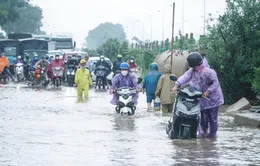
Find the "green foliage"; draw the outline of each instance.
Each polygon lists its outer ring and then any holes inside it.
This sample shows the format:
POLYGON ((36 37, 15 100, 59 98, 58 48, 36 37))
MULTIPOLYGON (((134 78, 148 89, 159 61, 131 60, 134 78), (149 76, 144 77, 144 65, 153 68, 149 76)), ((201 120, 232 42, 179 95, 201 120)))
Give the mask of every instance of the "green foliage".
POLYGON ((15 21, 18 17, 19 19, 19 8, 23 7, 27 5, 28 0, 0 0, 0 26, 1 26, 9 22, 15 21))
POLYGON ((254 68, 254 79, 252 81, 252 89, 256 94, 260 94, 260 68, 258 67, 259 68, 254 68))
POLYGON ((124 56, 128 48, 128 43, 127 41, 121 42, 117 39, 116 38, 112 39, 113 38, 109 39, 100 46, 97 49, 97 53, 100 54, 101 54, 111 59, 111 60, 115 60, 117 55, 120 54, 124 56))
POLYGON ((34 6, 30 4, 29 4, 24 7, 17 9, 17 10, 20 14, 19 18, 14 21, 15 22, 10 22, 2 26, 2 28, 6 33, 15 32, 19 32, 34 33, 38 34, 43 33, 40 29, 42 27, 42 23, 41 21, 43 17, 42 10, 39 6, 34 6))
POLYGON ((88 35, 85 40, 86 40, 88 48, 91 49, 95 49, 97 48, 109 39, 116 39, 121 43, 126 40, 126 37, 123 26, 120 24, 115 24, 108 22, 104 23, 102 23, 98 25, 95 29, 89 31, 88 34, 88 35))
POLYGON ((85 48, 84 47, 83 52, 87 52, 89 56, 93 57, 98 56, 99 56, 99 54, 96 50, 92 50, 87 48, 85 48))
MULTIPOLYGON (((219 24, 209 27, 210 33, 202 42, 207 49, 208 59, 210 64, 218 73, 220 77, 226 103, 234 103, 242 97, 246 97, 250 100, 255 100, 255 93, 253 93, 251 86, 253 78, 253 83, 259 79, 258 73, 254 75, 254 67, 260 67, 260 61, 259 51, 260 45, 260 4, 255 0, 227 0, 227 10, 224 15, 219 17, 219 24)), ((256 84, 254 88, 258 88, 256 84)))

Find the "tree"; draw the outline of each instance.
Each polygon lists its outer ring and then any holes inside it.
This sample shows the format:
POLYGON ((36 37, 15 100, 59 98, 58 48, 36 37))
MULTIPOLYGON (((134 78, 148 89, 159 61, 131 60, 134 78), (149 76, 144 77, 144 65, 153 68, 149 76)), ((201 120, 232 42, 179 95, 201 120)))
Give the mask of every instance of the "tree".
MULTIPOLYGON (((242 97, 246 97, 250 100, 254 100, 256 95, 252 90, 252 82, 257 83, 251 80, 259 76, 259 72, 254 72, 255 68, 260 66, 260 55, 259 57, 260 49, 260 4, 255 0, 227 0, 227 9, 223 16, 218 17, 219 23, 209 28, 210 34, 204 39, 208 49, 207 51, 210 64, 217 72, 220 77, 221 83, 225 98, 226 103, 232 103, 238 100, 242 97)), ((255 87, 260 87, 260 86, 255 85, 255 87)))
POLYGON ((111 59, 111 60, 115 60, 118 54, 122 54, 124 56, 128 47, 128 43, 129 42, 125 41, 122 43, 117 39, 108 39, 107 41, 97 48, 97 51, 98 53, 103 55, 111 59))
POLYGON ((20 13, 19 13, 18 9, 27 5, 28 5, 28 0, 0 0, 0 26, 1 26, 9 22, 15 21, 19 16, 20 13))
POLYGON ((27 5, 17 10, 20 14, 19 18, 14 21, 15 22, 10 22, 2 26, 2 29, 8 34, 11 32, 18 32, 35 33, 42 33, 42 32, 40 28, 42 27, 42 23, 41 21, 43 17, 42 10, 39 6, 34 6, 30 4, 27 5))
POLYGON ((95 49, 104 43, 106 40, 111 39, 116 39, 121 43, 126 40, 126 34, 125 34, 123 26, 120 24, 115 24, 108 22, 104 23, 102 23, 92 30, 91 29, 88 33, 88 36, 84 39, 86 40, 88 49, 95 49))

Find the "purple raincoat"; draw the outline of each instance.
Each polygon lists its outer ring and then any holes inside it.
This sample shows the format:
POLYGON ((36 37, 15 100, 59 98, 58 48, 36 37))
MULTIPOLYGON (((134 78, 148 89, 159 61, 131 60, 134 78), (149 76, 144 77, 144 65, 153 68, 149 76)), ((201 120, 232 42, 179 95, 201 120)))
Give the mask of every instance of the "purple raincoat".
POLYGON ((220 85, 217 76, 216 72, 212 69, 205 67, 202 65, 197 69, 199 70, 195 71, 194 72, 192 68, 187 71, 180 77, 178 79, 175 84, 178 86, 182 86, 188 83, 199 91, 203 92, 203 93, 207 91, 209 92, 209 96, 207 97, 211 100, 204 99, 202 98, 200 103, 202 111, 203 110, 204 110, 218 107, 224 103, 224 99, 220 85))
MULTIPOLYGON (((126 87, 137 88, 137 80, 135 76, 131 74, 129 74, 125 76, 124 76, 120 73, 116 75, 112 80, 112 89, 115 90, 122 87, 126 87)), ((110 103, 114 105, 116 105, 116 104, 118 100, 118 96, 115 94, 113 94, 113 97, 110 103)), ((134 95, 133 98, 135 106, 137 103, 137 101, 138 95, 134 95)))
POLYGON ((202 62, 202 66, 210 68, 209 64, 208 63, 208 59, 207 61, 206 57, 204 57, 202 62))

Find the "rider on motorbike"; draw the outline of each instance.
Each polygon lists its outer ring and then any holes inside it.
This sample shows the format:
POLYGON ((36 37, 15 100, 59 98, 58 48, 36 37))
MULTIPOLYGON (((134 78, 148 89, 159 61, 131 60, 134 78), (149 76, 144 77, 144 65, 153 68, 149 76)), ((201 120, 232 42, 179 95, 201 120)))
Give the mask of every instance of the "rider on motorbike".
POLYGON ((129 61, 130 71, 132 70, 130 69, 136 69, 137 67, 136 60, 135 62, 135 57, 133 56, 131 56, 129 61))
POLYGON ((30 58, 28 54, 25 54, 24 69, 24 75, 26 80, 29 80, 29 74, 30 62, 30 58))
POLYGON ((77 57, 78 65, 79 65, 82 57, 80 56, 82 55, 77 55, 77 57))
POLYGON ((40 69, 44 68, 47 69, 49 64, 50 64, 46 59, 46 57, 44 56, 42 56, 42 59, 35 64, 34 67, 35 68, 42 68, 40 69))
POLYGON ((113 72, 116 74, 120 73, 120 66, 123 61, 122 60, 122 55, 118 54, 117 57, 117 61, 114 62, 113 67, 113 72))
POLYGON ((72 55, 72 59, 71 56, 68 56, 67 66, 74 65, 76 68, 78 64, 77 58, 76 60, 76 55, 72 55))
MULTIPOLYGON (((120 66, 121 73, 117 74, 112 80, 112 88, 110 90, 110 94, 113 94, 113 97, 110 103, 114 105, 116 105, 118 101, 118 96, 114 93, 113 92, 118 89, 124 87, 133 88, 137 88, 137 80, 135 76, 129 73, 129 68, 130 70, 129 64, 125 62, 123 62, 120 66)), ((137 98, 138 98, 137 94, 133 96, 133 100, 135 105, 137 105, 137 98)))
POLYGON ((17 58, 16 62, 14 63, 16 64, 20 63, 24 64, 24 61, 22 60, 20 54, 17 58))
POLYGON ((39 61, 38 59, 38 55, 36 54, 34 54, 34 58, 31 60, 30 71, 35 71, 35 66, 34 68, 35 64, 39 61))
POLYGON ((48 59, 49 62, 51 62, 54 58, 53 54, 52 56, 51 54, 48 59))
POLYGON ((2 50, 0 50, 0 71, 6 72, 13 81, 14 81, 14 80, 9 70, 10 63, 9 62, 8 58, 4 56, 2 50))
POLYGON ((61 58, 60 60, 60 55, 58 54, 55 55, 55 60, 52 61, 48 67, 48 71, 47 74, 48 72, 48 77, 53 78, 53 73, 52 68, 55 67, 61 67, 65 69, 65 64, 63 60, 61 58))
MULTIPOLYGON (((101 77, 103 84, 103 89, 105 89, 105 87, 107 84, 106 78, 111 71, 111 67, 109 63, 105 61, 105 57, 104 56, 100 56, 100 60, 97 62, 96 67, 94 72, 95 76, 97 72, 99 66, 103 66, 105 68, 105 72, 106 72, 104 77, 102 79, 101 77)), ((99 78, 99 76, 97 76, 96 79, 96 84, 99 78)))

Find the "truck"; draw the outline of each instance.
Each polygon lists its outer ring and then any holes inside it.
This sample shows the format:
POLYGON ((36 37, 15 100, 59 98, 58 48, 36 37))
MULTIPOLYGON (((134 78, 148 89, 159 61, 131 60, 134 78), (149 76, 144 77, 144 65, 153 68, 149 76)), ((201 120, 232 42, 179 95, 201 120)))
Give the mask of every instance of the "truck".
POLYGON ((70 51, 74 51, 74 50, 76 46, 76 42, 74 41, 73 40, 72 34, 70 33, 53 33, 52 35, 51 33, 50 41, 55 42, 55 50, 62 50, 64 52, 70 51))

